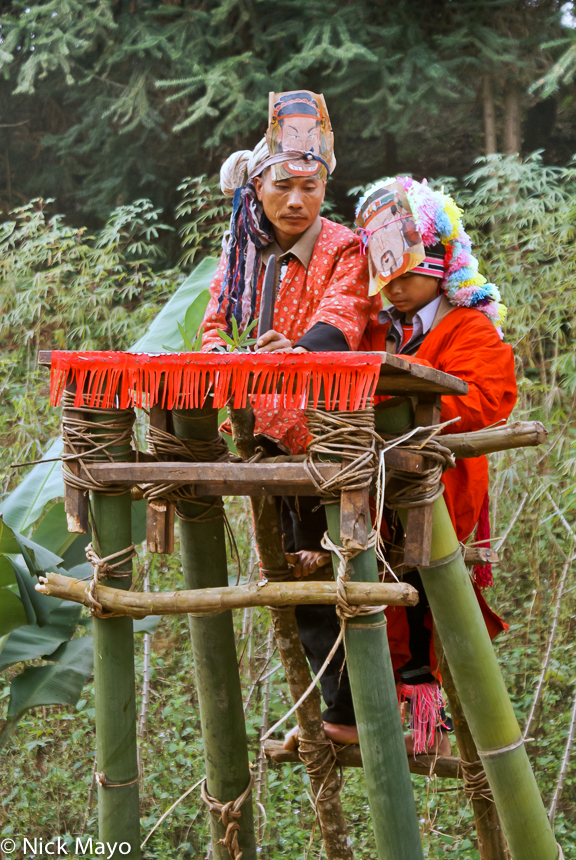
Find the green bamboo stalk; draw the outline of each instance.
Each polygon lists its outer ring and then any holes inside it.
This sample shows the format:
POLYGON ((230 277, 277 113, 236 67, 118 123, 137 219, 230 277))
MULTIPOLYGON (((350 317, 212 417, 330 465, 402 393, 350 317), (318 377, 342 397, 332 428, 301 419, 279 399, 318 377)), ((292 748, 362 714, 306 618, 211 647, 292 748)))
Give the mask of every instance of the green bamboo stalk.
MULTIPOLYGON (((347 663, 363 761, 367 791, 379 860, 420 860, 423 856, 418 822, 407 757, 387 636, 386 621, 382 612, 374 615, 359 617, 347 622, 345 636, 347 663)), ((352 560, 353 573, 351 581, 378 582, 377 562, 374 548, 361 553, 352 560)), ((326 505, 329 536, 335 544, 340 545, 340 504, 326 505)), ((334 571, 338 566, 338 558, 333 554, 334 571)))
MULTIPOLYGON (((95 713, 97 748, 97 772, 105 775, 107 782, 117 787, 98 785, 99 838, 102 842, 117 843, 128 842, 131 847, 130 853, 124 856, 137 860, 141 857, 140 843, 138 767, 136 721, 133 623, 131 618, 100 619, 95 617, 93 623, 94 645, 95 713)), ((92 493, 92 509, 94 520, 93 544, 102 558, 125 549, 131 546, 131 495, 129 491, 121 495, 109 496, 99 493, 92 493)), ((131 583, 131 576, 126 578, 103 577, 102 584, 127 591, 131 583)), ((95 422, 109 420, 113 413, 104 410, 91 416, 95 422)), ((113 452, 128 455, 131 447, 128 442, 113 452)), ((121 566, 121 573, 132 569, 129 561, 121 566)))
MULTIPOLYGON (((302 755, 301 759, 306 766, 310 780, 313 796, 323 795, 323 799, 315 805, 327 860, 353 860, 353 854, 339 789, 340 775, 337 768, 318 767, 315 757, 302 755)), ((279 655, 283 665, 293 702, 298 702, 312 680, 308 664, 300 638, 294 609, 284 605, 283 609, 270 609, 279 655)), ((251 497, 251 504, 253 513, 255 536, 260 562, 266 570, 288 570, 278 524, 276 504, 272 497, 251 497)), ((315 688, 296 711, 300 737, 324 745, 326 741, 321 711, 319 690, 315 688)), ((239 454, 247 460, 256 453, 256 441, 254 435, 254 413, 249 407, 244 409, 228 409, 235 442, 239 454)))
MULTIPOLYGON (((235 800, 245 791, 250 779, 245 723, 232 617, 232 612, 228 610, 208 617, 189 617, 189 621, 203 736, 208 793, 223 803, 235 800)), ((187 589, 228 586, 224 521, 216 508, 209 510, 209 506, 218 499, 203 496, 197 503, 179 501, 178 508, 188 518, 199 518, 199 522, 179 521, 184 581, 187 589)), ((218 412, 207 403, 206 408, 173 412, 175 434, 180 438, 207 440, 217 437, 218 412)), ((243 806, 240 820, 239 843, 244 860, 257 860, 252 804, 250 796, 243 806)), ((214 860, 229 860, 228 850, 218 842, 226 833, 220 819, 210 815, 214 860)))
POLYGON ((522 734, 514 713, 483 617, 471 583, 444 499, 435 501, 431 559, 431 566, 419 568, 423 583, 446 658, 467 720, 490 784, 505 837, 514 860, 557 860, 559 852, 522 740, 522 734))

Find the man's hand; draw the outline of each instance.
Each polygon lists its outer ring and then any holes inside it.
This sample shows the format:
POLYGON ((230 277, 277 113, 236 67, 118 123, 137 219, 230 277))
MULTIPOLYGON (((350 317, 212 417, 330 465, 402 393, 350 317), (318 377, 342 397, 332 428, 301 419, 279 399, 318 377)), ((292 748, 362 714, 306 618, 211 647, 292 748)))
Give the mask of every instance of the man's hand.
POLYGON ((291 341, 283 335, 273 330, 264 333, 257 341, 257 347, 259 352, 292 352, 293 350, 291 341))
POLYGON ((288 563, 294 565, 293 574, 296 579, 305 578, 313 574, 319 569, 328 565, 331 563, 331 553, 323 551, 312 551, 302 550, 296 553, 287 553, 285 556, 288 563))
POLYGON ((273 330, 270 330, 262 335, 258 340, 256 345, 259 352, 299 353, 309 352, 303 347, 293 348, 291 342, 283 335, 273 330))

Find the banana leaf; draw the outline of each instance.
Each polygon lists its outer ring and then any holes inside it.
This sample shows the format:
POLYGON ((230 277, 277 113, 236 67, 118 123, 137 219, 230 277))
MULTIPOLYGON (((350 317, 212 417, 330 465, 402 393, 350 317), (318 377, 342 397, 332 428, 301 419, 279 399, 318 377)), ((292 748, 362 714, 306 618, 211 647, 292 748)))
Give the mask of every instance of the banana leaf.
MULTIPOLYGON (((187 311, 194 301, 202 292, 207 291, 217 268, 218 261, 213 258, 205 258, 188 277, 177 290, 160 312, 143 335, 130 349, 135 352, 156 353, 165 353, 171 351, 181 351, 183 347, 182 337, 178 328, 178 323, 183 324, 186 318, 187 311)), ((188 322, 192 325, 190 318, 188 322)))
MULTIPOLYGON (((64 486, 61 471, 61 465, 59 461, 36 464, 26 475, 22 481, 10 495, 0 504, 0 511, 3 515, 5 522, 15 530, 26 533, 41 515, 46 504, 57 497, 64 497, 64 486)), ((43 459, 59 457, 62 450, 62 439, 58 438, 52 441, 43 455, 43 459)))
POLYGON ((49 622, 44 628, 36 624, 22 626, 10 633, 7 637, 0 655, 0 672, 17 663, 42 657, 58 661, 55 653, 60 646, 70 640, 74 633, 80 619, 82 607, 77 605, 69 603, 50 612, 49 622))
POLYGON ((89 675, 70 666, 56 664, 34 667, 29 667, 12 681, 10 699, 7 716, 8 722, 17 719, 26 711, 33 707, 57 704, 75 705, 79 699, 84 685, 89 675))

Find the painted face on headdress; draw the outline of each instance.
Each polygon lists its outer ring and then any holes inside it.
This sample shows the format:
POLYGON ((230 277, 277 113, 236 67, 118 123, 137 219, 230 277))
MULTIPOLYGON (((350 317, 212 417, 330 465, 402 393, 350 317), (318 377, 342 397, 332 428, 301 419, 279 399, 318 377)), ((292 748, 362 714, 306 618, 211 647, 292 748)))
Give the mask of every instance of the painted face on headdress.
POLYGON ((311 177, 326 180, 328 175, 324 162, 327 164, 331 173, 336 165, 333 149, 333 136, 327 110, 323 96, 307 91, 293 91, 279 94, 270 93, 269 110, 269 125, 266 137, 271 155, 291 150, 310 154, 308 159, 293 158, 271 166, 274 180, 296 177, 311 177))
POLYGON ((401 182, 395 182, 378 189, 362 203, 356 222, 361 229, 361 240, 368 252, 370 279, 370 296, 378 293, 386 283, 417 266, 425 257, 424 245, 401 182))

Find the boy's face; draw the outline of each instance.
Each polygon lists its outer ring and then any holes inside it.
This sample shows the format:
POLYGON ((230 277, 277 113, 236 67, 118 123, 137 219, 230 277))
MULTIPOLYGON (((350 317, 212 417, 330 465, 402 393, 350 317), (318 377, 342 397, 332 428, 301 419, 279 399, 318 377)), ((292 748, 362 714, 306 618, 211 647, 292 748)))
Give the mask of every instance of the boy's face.
POLYGON ((407 272, 384 285, 383 292, 387 299, 404 315, 408 323, 412 322, 414 315, 431 301, 437 297, 439 279, 424 275, 407 272))

